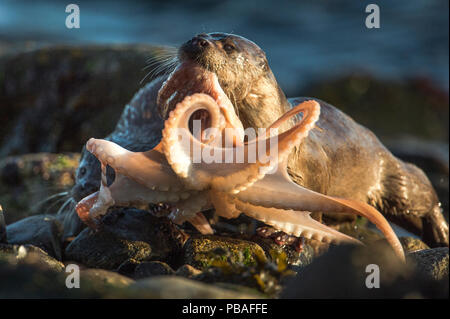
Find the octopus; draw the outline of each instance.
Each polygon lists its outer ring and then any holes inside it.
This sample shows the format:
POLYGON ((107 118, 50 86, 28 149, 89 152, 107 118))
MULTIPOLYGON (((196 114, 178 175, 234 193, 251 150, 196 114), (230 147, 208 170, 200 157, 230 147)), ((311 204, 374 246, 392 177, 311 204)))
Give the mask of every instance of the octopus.
POLYGON ((97 228, 100 217, 107 213, 109 206, 132 206, 138 204, 169 204, 172 209, 167 215, 175 224, 190 223, 202 234, 211 234, 215 232, 202 212, 213 207, 217 215, 226 218, 234 218, 244 214, 286 233, 297 237, 310 238, 329 243, 344 243, 362 244, 359 241, 319 222, 310 216, 315 212, 338 214, 352 214, 365 217, 379 228, 399 258, 405 259, 403 248, 390 225, 381 213, 371 205, 357 200, 326 195, 299 185, 292 180, 287 169, 289 156, 297 146, 302 143, 312 131, 321 129, 317 125, 321 111, 321 105, 315 100, 302 101, 278 118, 262 133, 255 136, 247 134, 232 102, 220 85, 216 73, 208 71, 191 62, 184 62, 179 65, 159 90, 158 100, 171 101, 174 105, 164 122, 161 141, 152 149, 142 152, 133 152, 109 140, 91 138, 86 144, 86 149, 98 159, 101 165, 101 180, 99 190, 87 196, 77 203, 76 210, 80 219, 92 228, 97 228), (107 182, 106 167, 111 167, 116 174, 112 183, 107 182), (180 87, 187 91, 180 94, 180 87))

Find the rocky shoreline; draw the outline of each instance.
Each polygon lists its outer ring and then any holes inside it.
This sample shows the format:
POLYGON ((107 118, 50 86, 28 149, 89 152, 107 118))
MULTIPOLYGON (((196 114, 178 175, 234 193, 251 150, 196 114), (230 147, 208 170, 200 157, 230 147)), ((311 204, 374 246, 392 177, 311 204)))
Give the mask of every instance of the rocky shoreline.
MULTIPOLYGON (((84 227, 73 210, 74 203, 70 195, 82 145, 90 136, 103 137, 112 129, 123 107, 137 90, 139 82, 145 74, 141 70, 152 47, 98 48, 51 48, 0 58, 0 135, 4 138, 0 144, 0 234, 0 298, 315 298, 448 298, 448 248, 430 248, 418 239, 408 236, 400 238, 408 257, 406 265, 398 263, 382 237, 363 220, 335 224, 339 230, 363 241, 366 247, 328 246, 307 239, 300 252, 289 246, 276 246, 272 240, 254 235, 254 222, 244 217, 231 221, 219 220, 211 214, 207 216, 219 232, 215 235, 199 235, 194 229, 176 227, 167 218, 154 216, 150 208, 114 208, 103 218, 101 230, 93 231, 84 227), (367 275, 365 268, 369 263, 381 266, 382 289, 367 289, 364 283, 367 275), (80 269, 80 289, 68 289, 66 266, 76 264, 80 269)), ((432 152, 418 154, 407 152, 409 160, 421 162, 438 191, 448 217, 448 161, 432 152)), ((339 82, 310 88, 311 94, 340 105, 354 105, 345 98, 361 91, 354 78, 344 78, 339 82), (340 87, 338 93, 329 88, 340 87)), ((414 104, 417 109, 432 106, 439 112, 449 102, 439 94, 406 85, 398 85, 390 101, 411 100, 421 96, 420 103, 414 104)), ((448 137, 443 133, 448 123, 440 119, 436 130, 431 129, 433 123, 425 123, 424 136, 410 132, 413 140, 431 137, 448 146, 448 137)), ((360 93, 358 103, 362 103, 374 93, 383 91, 381 82, 366 76, 364 84, 365 93, 360 93)), ((395 137, 395 126, 390 122, 378 130, 395 137)), ((354 112, 358 116, 372 117, 364 112, 354 112)), ((406 152, 398 147, 398 153, 406 152)))

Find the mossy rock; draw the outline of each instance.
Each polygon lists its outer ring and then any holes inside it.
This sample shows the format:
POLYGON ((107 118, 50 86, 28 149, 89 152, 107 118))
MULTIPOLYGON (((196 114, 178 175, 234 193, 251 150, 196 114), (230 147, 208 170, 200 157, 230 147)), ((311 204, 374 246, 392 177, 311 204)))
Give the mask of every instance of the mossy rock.
POLYGON ((69 199, 68 194, 64 193, 70 189, 74 184, 75 180, 75 172, 78 165, 79 157, 78 153, 57 154, 43 153, 37 153, 18 156, 13 156, 0 159, 0 202, 3 208, 6 223, 9 224, 28 216, 40 213, 48 214, 51 213, 56 213, 65 200, 69 199))
POLYGON ((443 280, 448 282, 449 272, 449 247, 438 247, 440 248, 427 249, 416 251, 412 253, 407 255, 408 259, 413 261, 417 264, 417 269, 426 276, 434 279, 435 280, 443 280))
POLYGON ((405 253, 408 253, 426 249, 429 249, 430 247, 422 241, 420 239, 411 237, 400 237, 399 239, 405 251, 405 253))
POLYGON ((136 262, 149 261, 163 261, 174 264, 179 257, 184 239, 181 233, 168 219, 163 217, 159 218, 152 215, 147 211, 131 208, 116 208, 102 218, 99 230, 95 231, 88 229, 83 230, 65 249, 65 259, 79 262, 91 268, 101 268, 111 270, 116 270, 127 261, 132 260, 136 262))
POLYGON ((248 266, 255 265, 257 256, 263 256, 263 258, 267 258, 263 250, 260 246, 253 242, 231 238, 211 235, 197 235, 188 239, 184 246, 184 253, 185 263, 189 264, 199 269, 205 269, 214 265, 218 262, 231 263, 241 263, 248 266))

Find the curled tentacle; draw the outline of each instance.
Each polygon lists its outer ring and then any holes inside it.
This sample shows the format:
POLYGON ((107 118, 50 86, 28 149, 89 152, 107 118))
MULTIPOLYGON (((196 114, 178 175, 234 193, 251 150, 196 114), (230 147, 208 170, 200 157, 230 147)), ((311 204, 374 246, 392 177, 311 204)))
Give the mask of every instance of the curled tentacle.
POLYGON ((222 133, 224 126, 220 124, 220 109, 214 99, 204 94, 196 94, 183 100, 170 114, 163 132, 163 149, 168 161, 177 175, 183 178, 190 187, 197 189, 204 189, 209 188, 234 194, 246 189, 276 167, 278 163, 286 158, 294 146, 298 144, 304 138, 313 127, 319 116, 320 110, 319 104, 314 101, 308 101, 300 104, 287 114, 283 121, 301 112, 304 113, 303 119, 292 128, 275 137, 258 137, 246 143, 236 145, 232 147, 217 147, 194 137, 188 129, 190 115, 200 108, 208 110, 212 121, 216 126, 218 133, 222 133), (213 154, 210 162, 203 157, 213 154), (174 128, 182 128, 182 131, 175 131, 174 128), (180 134, 184 134, 184 137, 180 139, 180 134))

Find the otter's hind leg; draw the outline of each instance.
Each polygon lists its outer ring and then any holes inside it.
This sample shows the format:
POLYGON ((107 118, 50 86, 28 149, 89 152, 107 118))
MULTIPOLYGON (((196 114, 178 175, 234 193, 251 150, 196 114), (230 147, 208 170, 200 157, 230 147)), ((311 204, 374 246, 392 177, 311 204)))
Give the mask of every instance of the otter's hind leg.
POLYGON ((438 198, 430 182, 422 170, 412 164, 402 162, 396 159, 395 163, 388 163, 385 168, 391 174, 386 174, 383 183, 384 188, 382 198, 377 204, 387 218, 393 222, 414 233, 421 236, 422 240, 431 247, 449 246, 449 233, 448 224, 443 216, 438 198))

